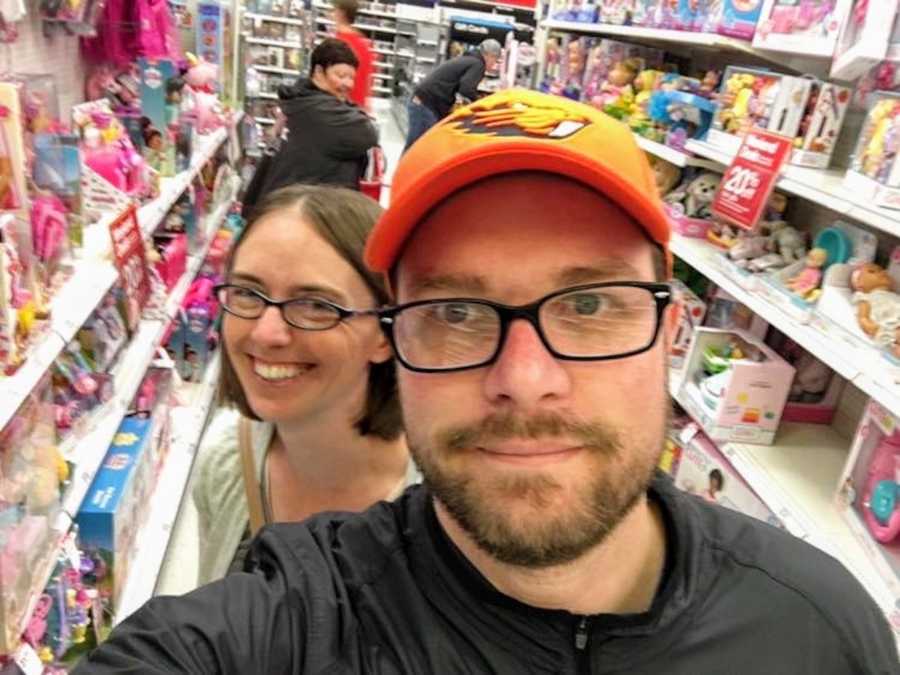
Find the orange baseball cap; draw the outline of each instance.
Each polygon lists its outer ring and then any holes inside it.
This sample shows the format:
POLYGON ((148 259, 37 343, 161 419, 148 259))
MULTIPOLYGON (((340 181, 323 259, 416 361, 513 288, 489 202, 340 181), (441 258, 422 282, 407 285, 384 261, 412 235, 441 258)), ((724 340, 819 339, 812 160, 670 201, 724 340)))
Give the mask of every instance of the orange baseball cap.
POLYGON ((432 128, 411 147, 397 167, 391 188, 391 203, 370 233, 365 252, 365 263, 375 272, 388 272, 396 262, 407 240, 420 221, 445 198, 468 185, 486 177, 520 171, 543 171, 568 177, 599 191, 629 214, 664 251, 671 269, 671 255, 668 249, 670 225, 659 198, 652 169, 627 126, 591 107, 560 97, 527 90, 510 90, 489 96, 457 111, 432 128))

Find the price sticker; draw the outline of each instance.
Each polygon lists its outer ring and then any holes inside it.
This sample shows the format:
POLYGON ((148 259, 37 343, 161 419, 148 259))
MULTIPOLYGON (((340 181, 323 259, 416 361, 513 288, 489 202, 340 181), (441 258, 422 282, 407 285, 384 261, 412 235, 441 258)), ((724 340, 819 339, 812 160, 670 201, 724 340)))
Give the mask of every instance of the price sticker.
POLYGON ((764 212, 781 170, 792 149, 792 141, 788 137, 753 128, 747 134, 738 152, 723 177, 712 204, 712 211, 717 216, 747 230, 753 230, 764 212))
POLYGON ((27 643, 23 642, 13 655, 13 660, 17 667, 26 675, 42 675, 44 670, 44 666, 33 647, 27 643))

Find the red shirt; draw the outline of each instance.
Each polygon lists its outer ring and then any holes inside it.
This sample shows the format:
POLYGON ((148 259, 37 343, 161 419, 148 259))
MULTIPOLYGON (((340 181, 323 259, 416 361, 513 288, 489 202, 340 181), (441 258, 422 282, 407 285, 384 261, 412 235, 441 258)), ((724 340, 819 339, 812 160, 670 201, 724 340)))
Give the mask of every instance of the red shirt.
POLYGON ((350 47, 359 61, 359 65, 356 71, 354 86, 348 98, 363 109, 367 109, 367 99, 371 93, 373 69, 373 58, 370 41, 360 33, 352 29, 337 29, 336 37, 347 43, 350 47))

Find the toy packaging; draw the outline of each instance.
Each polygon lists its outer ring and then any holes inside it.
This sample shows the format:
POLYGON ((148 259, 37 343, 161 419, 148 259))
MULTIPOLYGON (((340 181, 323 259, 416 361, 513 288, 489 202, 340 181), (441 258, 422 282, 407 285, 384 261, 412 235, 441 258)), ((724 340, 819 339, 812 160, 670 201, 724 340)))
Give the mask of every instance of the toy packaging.
POLYGON ((754 48, 822 57, 830 57, 834 54, 841 29, 848 16, 852 0, 764 0, 757 29, 753 41, 754 48))
POLYGON ((792 164, 822 169, 828 166, 850 102, 851 94, 848 88, 807 77, 794 77, 766 71, 745 68, 729 67, 725 72, 717 111, 707 138, 710 143, 726 153, 736 154, 747 131, 754 127, 774 132, 794 139, 794 148, 790 160, 792 164))
POLYGON ((713 441, 695 424, 688 424, 678 434, 678 441, 681 445, 678 462, 673 468, 672 474, 675 486, 708 502, 717 504, 756 518, 775 526, 780 526, 778 518, 762 501, 732 466, 713 441))
POLYGON ((764 339, 770 326, 766 321, 721 288, 715 287, 709 294, 706 318, 704 323, 705 327, 723 330, 732 330, 748 333, 760 340, 764 339))
POLYGON ((768 300, 779 307, 792 318, 802 323, 808 323, 823 294, 823 287, 833 267, 848 263, 854 264, 873 261, 877 248, 877 238, 871 233, 857 226, 841 221, 837 221, 816 235, 811 247, 804 258, 782 268, 771 275, 763 278, 757 290, 768 300))
POLYGON ((900 94, 879 92, 862 128, 850 167, 845 177, 844 183, 846 188, 865 199, 870 199, 878 206, 895 209, 900 209, 900 132, 900 94))
POLYGON ((900 594, 900 419, 875 401, 869 401, 856 432, 850 454, 838 486, 837 501, 856 538, 868 555, 879 574, 894 594, 900 594))
POLYGON ((678 310, 677 326, 672 339, 669 354, 669 363, 671 368, 680 370, 684 364, 685 358, 688 353, 695 328, 702 324, 706 311, 706 304, 683 283, 676 279, 671 282, 671 287, 678 310))
POLYGON ((20 94, 18 85, 0 81, 0 211, 15 211, 22 217, 27 217, 26 208, 25 152, 22 132, 23 124, 20 102, 20 94))
POLYGON ((795 369, 763 342, 746 332, 698 328, 689 353, 678 400, 714 441, 735 441, 769 445, 773 443, 794 376, 795 369))
POLYGON ((108 571, 99 591, 107 598, 112 607, 116 606, 127 579, 134 546, 148 510, 153 489, 154 468, 151 441, 153 437, 153 420, 136 417, 127 417, 122 421, 104 460, 89 489, 75 520, 78 525, 81 543, 85 550, 100 557, 106 565, 108 571))
POLYGON ((825 364, 816 358, 791 339, 776 329, 772 328, 766 342, 789 363, 795 368, 796 373, 782 417, 783 421, 820 424, 831 424, 846 381, 835 373, 825 364))
POLYGON ((723 0, 721 18, 717 26, 717 33, 727 36, 747 40, 752 40, 755 33, 761 10, 763 0, 723 0))
POLYGON ((898 0, 855 0, 853 7, 839 37, 831 69, 831 76, 846 81, 856 80, 863 75, 871 68, 886 58, 889 43, 898 7, 898 0))

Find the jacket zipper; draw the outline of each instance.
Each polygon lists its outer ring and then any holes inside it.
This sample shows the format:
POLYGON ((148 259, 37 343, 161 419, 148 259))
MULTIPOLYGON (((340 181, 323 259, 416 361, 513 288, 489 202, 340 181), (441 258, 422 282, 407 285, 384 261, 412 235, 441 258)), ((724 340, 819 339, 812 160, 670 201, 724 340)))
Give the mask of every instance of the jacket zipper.
POLYGON ((582 616, 576 628, 574 638, 576 653, 577 672, 581 675, 590 675, 591 671, 589 646, 590 624, 590 619, 586 616, 582 616))

